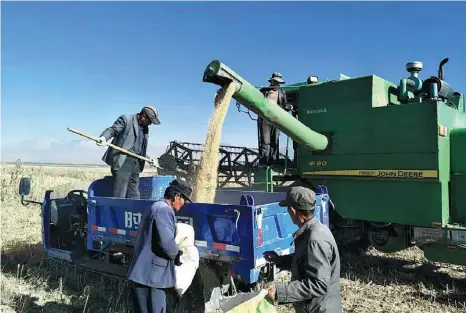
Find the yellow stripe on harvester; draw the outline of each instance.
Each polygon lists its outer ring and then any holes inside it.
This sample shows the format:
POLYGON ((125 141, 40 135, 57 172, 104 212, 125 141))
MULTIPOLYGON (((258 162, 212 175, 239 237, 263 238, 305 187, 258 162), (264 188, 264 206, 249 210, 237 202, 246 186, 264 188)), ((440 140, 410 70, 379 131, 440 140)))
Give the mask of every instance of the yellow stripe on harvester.
POLYGON ((438 170, 337 170, 335 171, 315 171, 303 172, 303 175, 311 175, 334 176, 358 176, 369 177, 392 178, 404 178, 413 179, 438 178, 438 170))

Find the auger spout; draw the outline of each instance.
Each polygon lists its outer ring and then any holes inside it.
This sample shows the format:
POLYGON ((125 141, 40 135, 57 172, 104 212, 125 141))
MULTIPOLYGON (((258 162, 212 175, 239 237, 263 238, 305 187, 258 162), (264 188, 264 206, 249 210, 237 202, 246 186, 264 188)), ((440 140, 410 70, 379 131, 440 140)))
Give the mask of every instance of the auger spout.
POLYGON ((233 80, 236 85, 236 90, 233 96, 234 99, 258 115, 270 122, 287 135, 307 149, 321 151, 326 149, 328 145, 328 137, 314 131, 289 114, 282 108, 270 102, 259 90, 249 83, 236 73, 218 60, 215 60, 210 63, 205 70, 203 77, 203 82, 213 83, 222 87, 233 80))

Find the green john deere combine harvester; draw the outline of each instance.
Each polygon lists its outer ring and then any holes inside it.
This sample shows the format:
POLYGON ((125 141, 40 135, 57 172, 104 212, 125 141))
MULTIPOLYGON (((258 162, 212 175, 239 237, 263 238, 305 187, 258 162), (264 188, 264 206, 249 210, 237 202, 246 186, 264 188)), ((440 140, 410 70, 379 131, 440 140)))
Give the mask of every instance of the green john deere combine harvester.
POLYGON ((205 70, 203 81, 223 86, 233 80, 236 84, 234 99, 255 113, 270 121, 292 139, 299 143, 297 154, 297 166, 293 175, 268 176, 275 180, 289 180, 296 184, 311 186, 322 184, 327 186, 332 200, 331 225, 336 238, 343 246, 366 248, 370 245, 383 252, 391 253, 415 245, 423 249, 426 258, 435 261, 466 265, 466 117, 464 95, 454 91, 444 79, 443 66, 449 59, 445 59, 440 63, 438 76, 421 80, 418 75, 422 68, 422 62, 411 62, 405 66, 411 76, 401 79, 399 86, 376 75, 342 79, 317 83, 313 80, 283 87, 289 97, 298 107, 298 120, 278 106, 272 104, 252 85, 219 61, 212 61, 205 70))

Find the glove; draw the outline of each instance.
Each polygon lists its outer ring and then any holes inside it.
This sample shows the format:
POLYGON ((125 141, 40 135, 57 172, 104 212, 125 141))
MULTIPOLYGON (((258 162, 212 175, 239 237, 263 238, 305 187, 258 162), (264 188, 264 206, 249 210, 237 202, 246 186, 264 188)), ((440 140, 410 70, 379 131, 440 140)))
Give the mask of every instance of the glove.
POLYGON ((154 167, 159 167, 159 164, 157 159, 151 158, 149 162, 150 165, 154 167))
POLYGON ((180 262, 180 257, 183 253, 183 251, 179 250, 179 251, 175 259, 175 262, 174 262, 176 266, 178 266, 182 265, 181 260, 180 262))
POLYGON ((264 257, 266 261, 276 263, 279 258, 279 255, 274 251, 267 251, 263 253, 264 257))
POLYGON ((107 141, 105 137, 103 136, 101 137, 100 137, 96 143, 99 146, 103 146, 107 145, 107 141))

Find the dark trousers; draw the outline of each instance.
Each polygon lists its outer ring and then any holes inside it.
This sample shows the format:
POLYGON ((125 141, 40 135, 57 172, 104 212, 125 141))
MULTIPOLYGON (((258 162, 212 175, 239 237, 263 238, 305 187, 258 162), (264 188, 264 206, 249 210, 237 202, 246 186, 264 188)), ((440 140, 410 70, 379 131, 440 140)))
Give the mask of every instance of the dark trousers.
POLYGON ((117 170, 111 170, 113 178, 114 185, 113 192, 113 197, 120 198, 140 199, 139 186, 139 178, 140 170, 139 163, 137 159, 129 156, 127 156, 124 162, 121 167, 117 170))
MULTIPOLYGON (((293 142, 294 158, 293 163, 297 164, 297 152, 298 144, 297 142, 293 140, 293 142)), ((293 111, 292 114, 293 117, 297 119, 298 119, 297 112, 295 111, 293 111)))
POLYGON ((276 127, 271 124, 266 122, 261 118, 259 116, 258 120, 259 138, 259 164, 264 164, 268 165, 277 164, 279 160, 279 141, 280 131, 276 127))
POLYGON ((148 286, 132 283, 132 291, 133 313, 174 313, 178 306, 179 302, 178 297, 175 293, 176 291, 172 288, 168 289, 164 289, 152 288, 148 286))

